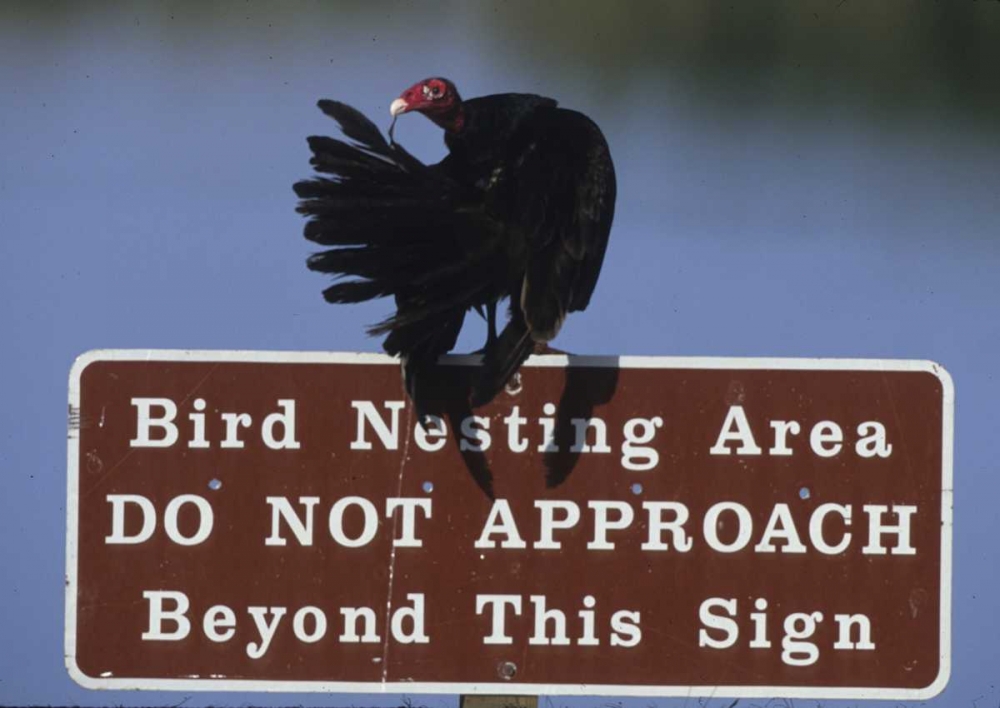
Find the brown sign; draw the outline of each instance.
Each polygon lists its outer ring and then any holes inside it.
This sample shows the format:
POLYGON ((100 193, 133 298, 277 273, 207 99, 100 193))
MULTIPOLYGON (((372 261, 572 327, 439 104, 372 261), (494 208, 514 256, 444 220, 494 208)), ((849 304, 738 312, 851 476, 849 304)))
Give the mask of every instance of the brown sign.
POLYGON ((931 362, 898 361, 535 357, 524 369, 520 382, 481 410, 465 405, 473 362, 455 358, 441 369, 424 428, 403 392, 398 362, 376 355, 236 352, 107 351, 84 354, 71 372, 70 405, 66 659, 72 677, 87 687, 163 689, 760 696, 923 699, 942 691, 949 675, 951 494, 953 391, 948 373, 931 362))

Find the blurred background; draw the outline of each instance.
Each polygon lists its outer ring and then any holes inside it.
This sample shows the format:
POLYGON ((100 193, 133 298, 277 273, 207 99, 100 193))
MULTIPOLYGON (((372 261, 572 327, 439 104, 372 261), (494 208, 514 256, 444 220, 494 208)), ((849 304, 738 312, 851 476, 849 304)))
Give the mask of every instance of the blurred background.
MULTIPOLYGON (((96 693, 75 686, 62 666, 67 374, 74 357, 91 348, 162 348, 378 351, 362 327, 385 316, 390 303, 334 308, 321 300, 325 279, 304 269, 311 245, 302 239, 291 183, 309 174, 305 135, 336 131, 314 105, 321 96, 346 101, 388 127, 388 105, 402 90, 428 75, 447 75, 466 97, 505 91, 545 93, 597 120, 610 142, 620 182, 617 213, 605 267, 590 309, 570 319, 555 345, 572 352, 591 354, 916 358, 937 360, 950 370, 957 388, 952 681, 928 706, 984 706, 1000 704, 997 650, 1000 633, 997 426, 1000 276, 1000 2, 833 0, 689 2, 266 3, 240 2, 87 3, 7 2, 0 4, 0 496, 0 703, 102 705, 401 705, 457 706, 457 696, 96 693)), ((440 131, 417 115, 399 123, 396 138, 424 160, 443 157, 440 131)), ((550 706, 732 706, 733 699, 552 699, 550 706)), ((484 328, 471 317, 459 348, 478 348, 484 328)), ((854 706, 877 703, 795 700, 794 706, 854 706)), ((739 705, 792 705, 746 698, 739 705)))

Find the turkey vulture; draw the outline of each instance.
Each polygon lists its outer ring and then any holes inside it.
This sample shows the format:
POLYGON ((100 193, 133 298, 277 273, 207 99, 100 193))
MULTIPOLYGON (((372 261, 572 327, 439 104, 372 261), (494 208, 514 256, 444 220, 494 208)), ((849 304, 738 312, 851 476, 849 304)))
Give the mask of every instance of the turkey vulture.
POLYGON ((317 176, 294 184, 301 214, 308 216, 304 237, 329 249, 309 257, 309 268, 342 278, 323 292, 328 302, 351 303, 393 295, 397 312, 368 331, 375 336, 385 334, 384 350, 403 359, 407 391, 419 407, 421 373, 454 347, 467 310, 475 309, 489 321, 482 367, 473 383, 471 403, 478 406, 492 399, 536 347, 556 337, 568 312, 586 309, 598 279, 612 223, 616 193, 615 173, 608 146, 598 126, 582 113, 558 107, 556 100, 532 94, 505 93, 463 100, 450 80, 431 77, 412 86, 390 105, 393 121, 388 142, 373 123, 349 105, 322 99, 318 107, 337 122, 349 142, 318 136, 307 138, 317 176), (424 165, 391 138, 397 116, 416 110, 442 128, 449 154, 438 164, 424 165), (496 305, 509 297, 509 319, 499 337, 495 327, 496 305))

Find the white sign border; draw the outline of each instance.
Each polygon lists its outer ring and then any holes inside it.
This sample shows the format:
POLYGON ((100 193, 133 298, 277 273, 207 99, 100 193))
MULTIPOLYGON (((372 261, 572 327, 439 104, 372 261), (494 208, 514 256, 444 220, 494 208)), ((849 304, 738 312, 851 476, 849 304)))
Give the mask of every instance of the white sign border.
MULTIPOLYGON (((194 676, 178 679, 92 677, 83 673, 76 663, 78 524, 79 431, 74 416, 79 416, 81 375, 89 364, 99 361, 198 361, 324 364, 369 364, 398 365, 398 360, 383 354, 332 352, 209 350, 91 350, 76 358, 69 376, 69 399, 65 627, 65 664, 72 679, 87 689, 130 690, 361 693, 608 696, 633 697, 663 697, 770 698, 927 700, 941 693, 949 681, 951 668, 951 612, 953 505, 954 387, 951 376, 940 364, 927 360, 804 358, 763 358, 545 355, 530 357, 525 367, 595 366, 600 367, 674 369, 732 369, 905 371, 930 373, 940 381, 943 390, 940 631, 940 673, 930 685, 920 689, 860 687, 694 685, 680 686, 501 683, 454 683, 397 681, 369 682, 250 680, 194 676)), ((478 363, 479 356, 447 356, 444 362, 458 365, 478 363)))

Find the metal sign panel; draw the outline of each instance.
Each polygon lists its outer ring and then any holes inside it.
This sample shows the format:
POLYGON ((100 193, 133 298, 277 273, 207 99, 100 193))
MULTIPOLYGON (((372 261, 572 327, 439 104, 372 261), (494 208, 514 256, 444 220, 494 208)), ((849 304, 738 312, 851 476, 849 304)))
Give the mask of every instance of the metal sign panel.
POLYGON ((947 372, 923 361, 534 357, 517 386, 475 412, 464 403, 475 362, 457 357, 442 367, 424 428, 402 390, 398 363, 381 355, 241 352, 100 351, 79 358, 70 380, 66 658, 73 679, 91 688, 319 691, 384 691, 513 694, 698 695, 924 699, 941 691, 949 678, 953 389, 947 372))

